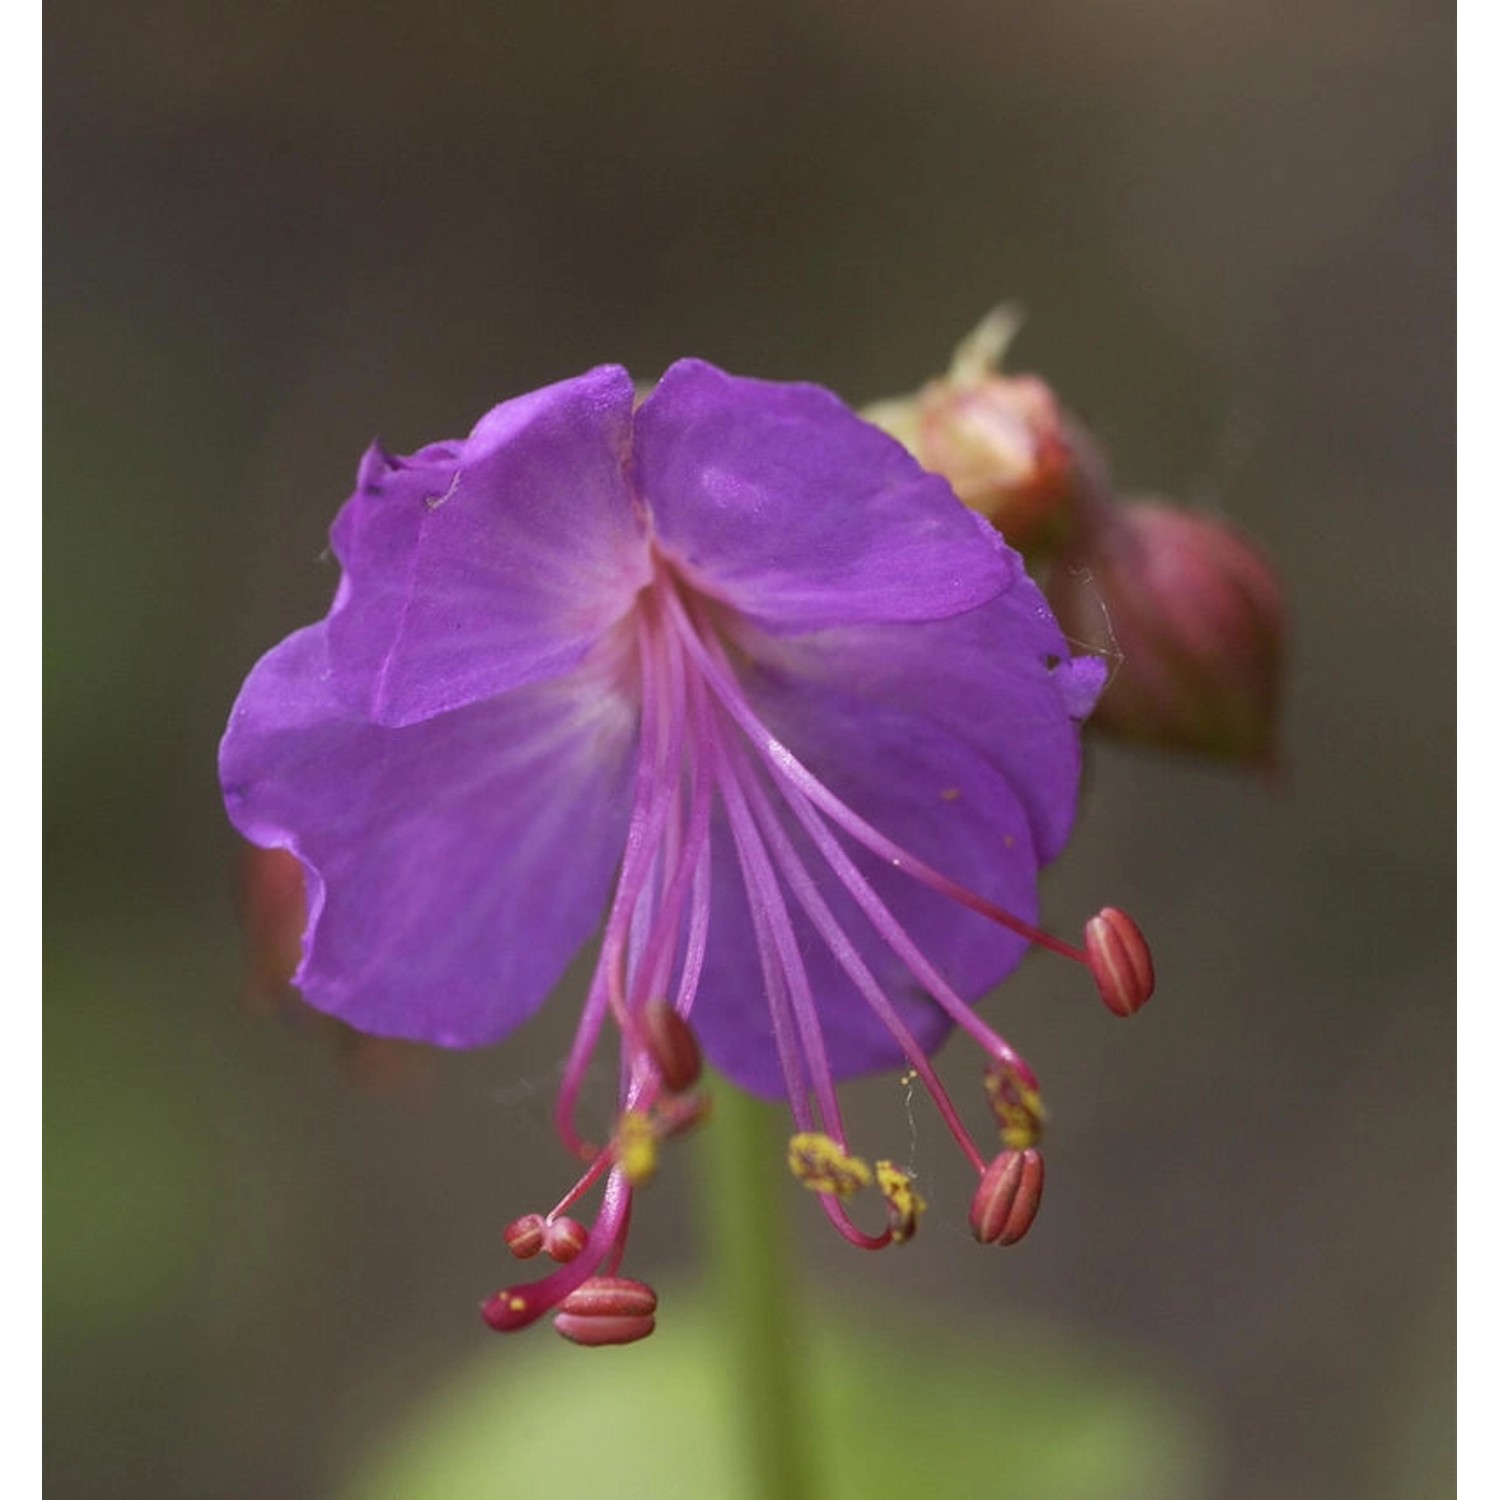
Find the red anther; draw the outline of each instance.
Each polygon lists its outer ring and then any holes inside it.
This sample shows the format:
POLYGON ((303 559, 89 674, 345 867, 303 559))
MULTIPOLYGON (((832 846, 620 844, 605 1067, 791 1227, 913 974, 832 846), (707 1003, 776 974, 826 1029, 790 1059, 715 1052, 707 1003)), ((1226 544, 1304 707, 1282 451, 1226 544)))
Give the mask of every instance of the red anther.
POLYGON ((590 1317, 644 1317, 656 1312, 657 1296, 649 1285, 631 1278, 611 1276, 595 1276, 585 1281, 562 1300, 559 1307, 560 1312, 590 1317))
POLYGON ((630 1316, 588 1316, 579 1314, 559 1313, 553 1320, 555 1329, 564 1337, 576 1344, 588 1347, 597 1347, 630 1344, 649 1336, 655 1329, 654 1315, 630 1316))
POLYGON ((1155 982, 1154 967, 1148 944, 1136 923, 1117 908, 1106 907, 1085 925, 1085 943, 1089 966, 1106 1006, 1116 1015, 1126 1018, 1139 1010, 1152 995, 1155 982))
POLYGON ((528 1259, 535 1256, 545 1247, 546 1225, 540 1214, 532 1213, 520 1217, 507 1226, 504 1232, 505 1243, 513 1255, 520 1259, 528 1259))
POLYGON ((679 1093, 697 1082, 702 1070, 701 1053, 696 1038, 689 1025, 665 999, 652 999, 643 1007, 640 1018, 642 1033, 649 1055, 660 1073, 664 1087, 671 1093, 679 1093))
POLYGON ((985 1171, 971 1203, 970 1220, 972 1231, 981 1243, 1007 1246, 1016 1243, 1028 1232, 1039 1208, 1044 1182, 1044 1165, 1041 1153, 1033 1147, 1022 1151, 1009 1150, 1000 1152, 985 1171))
POLYGON ((625 1277, 602 1276, 590 1278, 562 1300, 554 1325, 558 1332, 573 1342, 590 1347, 631 1343, 648 1336, 655 1328, 656 1293, 645 1283, 625 1277))
POLYGON ((551 1259, 560 1263, 571 1262, 587 1246, 589 1236, 588 1230, 576 1220, 567 1216, 560 1216, 544 1223, 542 1247, 551 1259))

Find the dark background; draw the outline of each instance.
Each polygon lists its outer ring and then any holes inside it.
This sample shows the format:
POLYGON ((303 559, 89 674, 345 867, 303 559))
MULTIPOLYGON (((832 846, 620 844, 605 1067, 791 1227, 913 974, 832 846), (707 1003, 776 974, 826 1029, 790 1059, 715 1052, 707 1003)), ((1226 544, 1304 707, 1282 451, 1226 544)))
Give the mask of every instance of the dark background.
MULTIPOLYGON (((614 359, 645 379, 688 352, 746 374, 819 380, 859 403, 914 387, 990 304, 1016 297, 1030 310, 1014 366, 1043 373, 1107 443, 1123 488, 1159 490, 1225 513, 1264 543, 1284 573, 1295 628, 1281 775, 1272 782, 1098 745, 1076 840, 1046 882, 1048 916, 1066 930, 1108 900, 1132 909, 1154 937, 1163 983, 1150 1011, 1128 1027, 1103 1019, 1069 971, 1032 959, 993 1006, 1045 1075, 1054 1113, 1048 1205, 1032 1241, 1000 1262, 965 1239, 958 1161, 924 1154, 937 1228, 900 1255, 861 1258, 803 1219, 809 1277, 876 1308, 895 1295, 941 1328, 1004 1312, 1098 1348, 1178 1399, 1203 1444, 1195 1493, 1239 1500, 1440 1495, 1451 1486, 1452 1164, 1452 24, 1446 9, 1413 0, 847 3, 339 4, 74 1, 48 10, 47 1445, 52 1492, 61 1498, 326 1496, 462 1365, 533 1358, 531 1345, 486 1342, 472 1305, 502 1274, 498 1227, 564 1179, 544 1118, 568 1018, 559 1007, 500 1051, 421 1064, 348 1050, 325 1026, 244 1006, 230 888, 235 844, 218 807, 213 750, 238 682, 261 650, 324 610, 334 582, 325 530, 374 432, 400 451, 462 432, 495 400, 614 359)), ((691 1274, 692 1178, 677 1170, 641 1218, 632 1265, 655 1280, 691 1274)), ((890 1079, 854 1090, 861 1119, 886 1129, 903 1096, 890 1079)))

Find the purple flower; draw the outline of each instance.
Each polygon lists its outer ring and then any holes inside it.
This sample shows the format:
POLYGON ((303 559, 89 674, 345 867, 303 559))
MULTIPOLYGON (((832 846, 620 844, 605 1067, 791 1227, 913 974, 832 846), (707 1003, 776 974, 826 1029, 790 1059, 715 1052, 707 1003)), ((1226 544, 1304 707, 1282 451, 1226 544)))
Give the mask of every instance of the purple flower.
POLYGON ((685 360, 638 406, 627 372, 609 366, 498 406, 466 438, 396 459, 372 447, 332 534, 343 577, 328 618, 287 638, 250 673, 222 742, 221 773, 230 818, 257 845, 292 849, 305 867, 309 915, 297 984, 312 1003, 364 1031, 466 1048, 499 1040, 533 1014, 603 918, 603 941, 559 1094, 558 1129, 589 1167, 551 1214, 512 1226, 518 1255, 546 1249, 561 1264, 540 1283, 494 1297, 485 1314, 496 1327, 518 1327, 565 1303, 568 1336, 601 1343, 639 1336, 649 1317, 578 1290, 618 1267, 633 1192, 654 1168, 657 1143, 699 1118, 698 1051, 749 1092, 788 1100, 796 1128, 788 1160, 849 1239, 873 1247, 910 1237, 922 1205, 901 1168, 850 1154, 835 1081, 904 1064, 921 1076, 978 1174, 987 1167, 927 1059, 954 1024, 987 1056, 987 1084, 1008 1145, 1033 1141, 1042 1113, 1032 1070, 970 1007, 1037 941, 1087 963, 1092 955, 1035 930, 1037 870, 1063 846, 1076 805, 1080 719, 1102 685, 1098 662, 1074 658, 1015 552, 896 444, 818 387, 749 381, 685 360), (581 1082, 608 1025, 622 1058, 618 1116, 607 1147, 588 1147, 573 1121, 581 1082), (873 1183, 887 1204, 882 1234, 857 1228, 842 1199, 873 1183), (565 1213, 602 1181, 603 1203, 588 1233, 565 1213))

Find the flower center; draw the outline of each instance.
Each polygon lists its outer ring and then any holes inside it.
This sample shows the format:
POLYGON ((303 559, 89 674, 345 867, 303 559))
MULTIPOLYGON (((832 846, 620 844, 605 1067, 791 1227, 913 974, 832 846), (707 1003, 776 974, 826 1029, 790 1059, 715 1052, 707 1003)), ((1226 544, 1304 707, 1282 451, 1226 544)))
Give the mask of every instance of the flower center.
POLYGON ((548 1215, 517 1220, 508 1239, 519 1255, 545 1249, 563 1264, 539 1284, 501 1292, 485 1308, 496 1328, 518 1328, 571 1297, 592 1277, 613 1278, 623 1253, 633 1194, 655 1171, 658 1145, 703 1117, 697 1045, 690 1024, 706 971, 714 861, 729 860, 744 891, 775 1050, 795 1128, 787 1161, 842 1235, 862 1248, 909 1240, 924 1206, 907 1171, 886 1160, 872 1168, 850 1150, 818 1006, 795 922, 812 931, 921 1080, 988 1197, 971 1215, 997 1242, 1010 1243, 993 1225, 1017 1217, 1004 1196, 1020 1177, 1020 1167, 996 1168, 1002 1158, 1034 1157, 1044 1117, 1036 1075, 1021 1056, 979 1017, 919 946, 850 854, 859 847, 921 884, 1037 944, 1090 966, 1110 1008, 1127 1015, 1150 993, 1149 953, 1130 919, 1112 910, 1091 922, 1084 949, 1051 937, 936 870, 884 835, 829 790, 763 722, 744 690, 733 662, 776 649, 724 604, 695 588, 669 558, 656 554, 653 577, 600 655, 600 669, 639 705, 639 753, 625 848, 597 962, 559 1090, 555 1119, 564 1144, 589 1164, 577 1184, 548 1215), (868 927, 929 997, 986 1055, 985 1087, 1005 1148, 993 1161, 976 1145, 917 1037, 827 898, 840 887, 868 927), (603 1149, 585 1141, 574 1122, 583 1081, 610 1019, 619 1037, 620 1073, 615 1130, 603 1149), (885 1228, 871 1234, 851 1220, 844 1201, 873 1184, 885 1202, 885 1228), (603 1179, 603 1203, 586 1236, 566 1211, 603 1179))

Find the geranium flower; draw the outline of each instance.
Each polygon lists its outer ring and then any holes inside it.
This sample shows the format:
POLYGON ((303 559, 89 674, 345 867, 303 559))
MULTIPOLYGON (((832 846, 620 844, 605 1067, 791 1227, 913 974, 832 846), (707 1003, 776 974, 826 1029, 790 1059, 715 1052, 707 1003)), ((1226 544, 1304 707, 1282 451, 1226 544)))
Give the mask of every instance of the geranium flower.
MULTIPOLYGON (((561 1264, 542 1281, 491 1298, 485 1316, 506 1330, 560 1308, 559 1328, 585 1343, 621 1342, 650 1331, 655 1297, 617 1272, 634 1192, 654 1168, 658 1143, 700 1118, 698 1050, 743 1089, 788 1102, 795 1127, 788 1160, 847 1239, 870 1248, 911 1237, 923 1207, 904 1169, 853 1154, 834 1085, 870 1071, 907 1065, 924 1081, 982 1183, 1014 1179, 973 1142, 928 1058, 955 1024, 979 1044, 1006 1152, 1034 1152, 1042 1105, 1032 1069, 971 1007, 1037 942, 1089 964, 1113 1009, 1133 1010, 1150 990, 1149 959, 1129 919, 1108 910, 1077 948, 1036 931, 1037 874, 1068 836, 1079 775, 1078 723, 1103 681, 1099 662, 1075 658, 1014 552, 896 443, 817 387, 746 380, 685 360, 641 404, 624 369, 604 367, 496 407, 466 438, 395 459, 373 446, 331 536, 344 573, 328 618, 291 636, 255 666, 234 709, 220 755, 225 799, 234 824, 256 844, 293 850, 305 869, 309 914, 297 983, 310 1002, 364 1031, 463 1048, 496 1042, 534 1013, 603 918, 601 948, 559 1092, 557 1128, 588 1167, 550 1215, 524 1215, 506 1234, 517 1255, 546 1252, 561 1264), (608 1144, 591 1148, 574 1121, 581 1083, 608 1026, 621 1052, 618 1111, 608 1144), (870 1185, 885 1199, 884 1229, 859 1229, 844 1198, 870 1185), (599 1184, 603 1202, 590 1230, 567 1212, 599 1184)), ((975 1223, 1016 1222, 1016 1212, 991 1204, 975 1223)))

